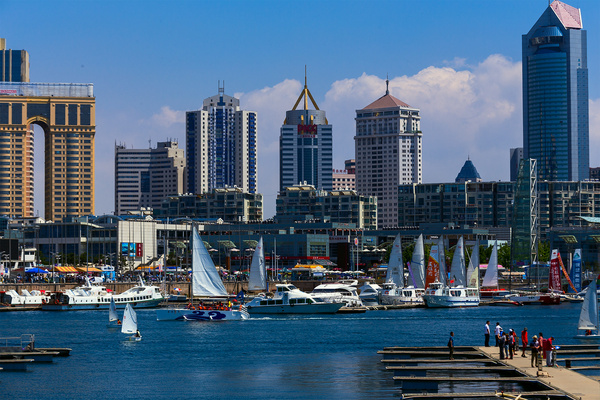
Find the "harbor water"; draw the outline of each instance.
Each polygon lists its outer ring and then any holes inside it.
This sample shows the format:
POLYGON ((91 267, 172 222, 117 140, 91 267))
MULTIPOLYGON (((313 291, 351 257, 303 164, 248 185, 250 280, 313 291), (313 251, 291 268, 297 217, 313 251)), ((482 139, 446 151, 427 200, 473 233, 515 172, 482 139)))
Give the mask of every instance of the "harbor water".
POLYGON ((519 333, 526 325, 530 337, 542 331, 546 337, 554 336, 556 344, 576 344, 575 336, 581 303, 554 306, 482 307, 455 309, 410 309, 379 311, 348 315, 252 317, 245 321, 210 322, 188 321, 156 321, 156 310, 137 310, 139 329, 143 336, 142 342, 124 342, 126 336, 117 329, 107 327, 108 311, 44 312, 40 311, 0 313, 0 337, 9 337, 28 333, 35 334, 37 347, 72 347, 71 357, 56 358, 53 364, 31 364, 28 372, 0 372, 0 393, 7 399, 226 399, 378 399, 399 397, 399 389, 393 384, 392 373, 386 371, 377 352, 387 346, 446 346, 450 330, 455 332, 455 345, 483 345, 484 322, 489 319, 491 330, 498 321, 506 331, 511 328, 519 333))

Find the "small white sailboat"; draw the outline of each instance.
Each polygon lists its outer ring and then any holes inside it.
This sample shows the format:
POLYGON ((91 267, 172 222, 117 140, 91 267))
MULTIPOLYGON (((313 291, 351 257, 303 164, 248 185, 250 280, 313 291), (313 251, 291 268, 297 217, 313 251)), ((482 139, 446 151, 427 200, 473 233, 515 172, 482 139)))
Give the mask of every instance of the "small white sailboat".
POLYGON ((197 320, 204 321, 237 320, 246 319, 250 316, 244 306, 235 306, 235 310, 230 304, 223 304, 228 302, 228 294, 212 260, 198 233, 197 229, 193 226, 192 231, 192 296, 206 297, 217 301, 210 305, 203 305, 193 306, 186 308, 162 308, 157 310, 157 320, 197 320))
POLYGON ((116 305, 114 298, 111 297, 109 308, 109 322, 108 327, 115 327, 119 325, 119 323, 116 305))
POLYGON ((250 269, 248 286, 248 290, 256 292, 264 291, 268 290, 265 259, 264 254, 263 239, 264 238, 260 237, 252 258, 250 269))
POLYGON ((133 308, 130 304, 127 304, 126 308, 124 312, 123 317, 121 332, 127 334, 131 334, 128 338, 129 341, 141 341, 141 335, 138 329, 137 316, 133 308))
MULTIPOLYGON (((421 296, 425 290, 414 286, 404 287, 404 269, 400 235, 397 235, 393 244, 388 264, 388 268, 386 274, 386 281, 381 285, 379 303, 386 305, 395 305, 409 303, 423 303, 421 296)), ((422 234, 417 241, 413 255, 413 262, 410 264, 417 270, 423 267, 423 253, 422 234)), ((420 276, 420 272, 415 271, 416 275, 420 276)), ((408 277, 413 278, 412 272, 408 277)))
POLYGON ((590 339, 598 340, 600 339, 599 324, 599 311, 597 289, 598 280, 600 280, 600 276, 596 279, 592 280, 588 287, 586 295, 582 305, 578 326, 578 330, 582 330, 586 332, 582 335, 578 335, 574 337, 580 339, 590 339))
MULTIPOLYGON (((451 267, 449 284, 445 285, 441 282, 432 282, 423 296, 425 302, 428 307, 440 307, 444 308, 455 307, 469 307, 478 306, 480 300, 477 288, 466 286, 464 247, 463 237, 460 237, 456 246, 451 267)), ((441 253, 438 257, 444 257, 441 253)))

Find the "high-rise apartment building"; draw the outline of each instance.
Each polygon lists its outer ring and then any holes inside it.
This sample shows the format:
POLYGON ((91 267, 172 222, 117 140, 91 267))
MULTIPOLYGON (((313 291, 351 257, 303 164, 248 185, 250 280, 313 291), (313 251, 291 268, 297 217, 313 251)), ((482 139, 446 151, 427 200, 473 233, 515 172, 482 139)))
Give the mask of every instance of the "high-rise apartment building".
POLYGON ((23 50, 16 50, 6 49, 6 41, 4 38, 0 38, 0 81, 5 82, 29 82, 29 55, 27 51, 23 50))
POLYGON ((518 173, 520 162, 523 158, 523 147, 517 148, 510 148, 510 181, 515 182, 517 181, 518 173))
POLYGON ((37 151, 44 151, 44 165, 35 167, 44 169, 44 216, 46 220, 61 221, 74 217, 93 214, 95 205, 94 158, 95 124, 95 101, 92 84, 54 83, 29 83, 29 64, 27 51, 6 50, 3 38, 0 42, 0 55, 2 63, 2 80, 0 84, 0 161, 0 214, 27 218, 34 216, 34 125, 41 127, 44 135, 44 148, 37 151))
POLYGON ((524 150, 523 159, 533 158, 537 160, 539 180, 562 180, 577 181, 589 178, 589 116, 588 93, 587 44, 587 33, 583 28, 580 10, 557 0, 551 3, 528 33, 522 36, 523 115, 523 142, 524 150))
POLYGON ((332 179, 332 188, 334 191, 339 190, 355 190, 355 159, 350 159, 345 161, 345 166, 343 170, 335 169, 333 170, 332 179))
POLYGON ((332 191, 333 151, 332 126, 328 123, 325 110, 320 110, 308 88, 305 76, 305 85, 292 110, 286 111, 286 118, 280 130, 280 193, 286 188, 299 184, 313 185, 318 190, 332 191), (300 102, 304 98, 304 109, 297 109, 300 102), (308 109, 308 103, 309 97, 315 109, 308 109))
POLYGON ((217 188, 237 187, 248 193, 256 193, 257 187, 257 112, 241 110, 239 99, 224 94, 224 87, 219 86, 219 94, 205 99, 201 110, 186 112, 186 129, 187 191, 191 193, 205 193, 217 188))
POLYGON ((362 109, 356 111, 355 159, 356 163, 356 190, 360 195, 377 196, 378 214, 378 228, 384 228, 398 225, 398 185, 422 182, 422 133, 420 127, 420 110, 412 107, 391 95, 387 88, 385 95, 362 109))
POLYGON ((156 149, 127 149, 123 144, 115 146, 115 215, 122 215, 129 211, 135 211, 143 207, 159 208, 164 200, 169 196, 178 195, 185 191, 184 181, 185 177, 185 161, 184 150, 179 148, 177 142, 168 141, 157 143, 156 149))

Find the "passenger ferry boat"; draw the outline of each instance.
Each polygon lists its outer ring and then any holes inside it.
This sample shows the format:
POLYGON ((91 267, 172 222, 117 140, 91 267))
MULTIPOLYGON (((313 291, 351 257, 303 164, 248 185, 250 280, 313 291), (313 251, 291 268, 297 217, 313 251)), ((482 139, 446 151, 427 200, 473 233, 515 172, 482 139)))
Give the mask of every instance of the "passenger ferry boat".
POLYGON ((301 291, 292 284, 278 284, 273 298, 267 298, 264 294, 256 297, 250 302, 245 305, 250 314, 312 314, 335 313, 347 303, 340 301, 335 301, 327 302, 314 298, 310 295, 301 291))
POLYGON ((472 307, 479 306, 480 299, 477 288, 453 287, 446 286, 439 282, 433 282, 426 290, 423 299, 427 307, 436 308, 447 307, 472 307))
POLYGON ((120 294, 113 294, 108 292, 105 286, 91 284, 88 278, 86 278, 86 285, 63 292, 58 292, 52 293, 49 300, 42 304, 42 310, 49 311, 81 310, 98 309, 109 309, 111 300, 113 298, 117 308, 125 308, 127 304, 131 304, 135 308, 148 308, 157 307, 164 299, 158 287, 145 284, 140 276, 139 281, 139 285, 131 288, 120 294))

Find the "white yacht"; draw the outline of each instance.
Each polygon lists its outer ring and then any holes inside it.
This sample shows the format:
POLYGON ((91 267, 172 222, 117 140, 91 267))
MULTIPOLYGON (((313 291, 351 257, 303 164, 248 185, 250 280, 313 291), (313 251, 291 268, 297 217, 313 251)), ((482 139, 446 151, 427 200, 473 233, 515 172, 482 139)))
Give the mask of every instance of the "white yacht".
POLYGON ((379 304, 379 291, 382 288, 378 284, 372 283, 365 283, 359 288, 360 292, 359 296, 362 302, 366 306, 375 306, 379 304))
POLYGON ((250 302, 245 305, 250 314, 310 314, 335 313, 347 303, 339 301, 324 302, 314 298, 310 295, 301 291, 292 284, 277 284, 273 298, 269 298, 262 294, 256 297, 250 302))
MULTIPOLYGON (((464 244, 463 237, 460 237, 456 246, 450 271, 450 285, 437 281, 430 283, 423 296, 423 298, 427 307, 464 307, 479 306, 480 299, 478 287, 467 287, 466 269, 464 253, 464 244)), ((432 249, 430 255, 430 259, 433 257, 429 264, 435 267, 443 257, 443 250, 438 253, 432 249)), ((438 274, 439 277, 444 274, 438 274)))
POLYGON ((416 288, 412 286, 406 287, 396 287, 396 285, 392 283, 383 283, 379 292, 380 300, 380 304, 387 305, 417 304, 424 304, 422 297, 426 290, 422 288, 416 288))
POLYGON ((423 299, 428 308, 438 308, 443 307, 447 308, 456 307, 466 307, 479 306, 480 299, 477 288, 453 287, 449 287, 439 282, 433 282, 426 290, 423 299))
POLYGON ((41 305, 49 300, 51 297, 43 293, 38 290, 33 290, 30 292, 24 289, 20 292, 23 294, 19 295, 16 291, 11 289, 7 291, 0 294, 0 303, 6 304, 9 306, 37 306, 41 305))
POLYGON ((157 307, 164 299, 158 287, 145 284, 140 276, 138 285, 129 289, 122 293, 118 294, 109 293, 105 286, 91 284, 86 277, 86 285, 63 292, 52 293, 49 300, 44 304, 42 304, 42 310, 49 311, 80 310, 97 309, 110 309, 111 298, 114 299, 117 308, 124 309, 127 304, 131 304, 134 308, 146 308, 157 307))
POLYGON ((397 305, 410 303, 423 304, 422 296, 424 292, 424 258, 423 239, 421 234, 417 240, 409 270, 413 279, 413 285, 405 287, 404 268, 400 235, 397 235, 393 244, 390 255, 386 277, 386 282, 382 284, 379 294, 379 303, 383 305, 397 305))
POLYGON ((313 298, 324 302, 333 303, 343 302, 346 307, 362 307, 364 306, 358 294, 356 287, 342 283, 328 283, 322 284, 314 288, 310 295, 313 298))

